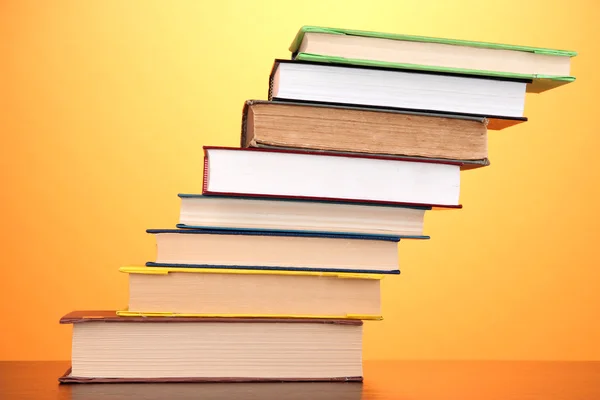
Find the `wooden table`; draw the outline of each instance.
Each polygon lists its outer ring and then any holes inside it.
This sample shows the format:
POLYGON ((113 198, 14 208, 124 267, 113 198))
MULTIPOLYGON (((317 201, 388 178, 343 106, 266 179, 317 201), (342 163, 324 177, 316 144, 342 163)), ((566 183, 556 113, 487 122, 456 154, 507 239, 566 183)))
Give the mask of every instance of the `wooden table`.
POLYGON ((365 361, 364 383, 290 383, 176 384, 105 384, 59 385, 57 379, 68 367, 68 362, 0 362, 0 400, 25 399, 47 400, 80 399, 96 400, 101 399, 119 400, 124 399, 183 399, 296 400, 360 400, 396 399, 401 400, 455 400, 600 400, 600 362, 563 362, 407 361, 365 361))

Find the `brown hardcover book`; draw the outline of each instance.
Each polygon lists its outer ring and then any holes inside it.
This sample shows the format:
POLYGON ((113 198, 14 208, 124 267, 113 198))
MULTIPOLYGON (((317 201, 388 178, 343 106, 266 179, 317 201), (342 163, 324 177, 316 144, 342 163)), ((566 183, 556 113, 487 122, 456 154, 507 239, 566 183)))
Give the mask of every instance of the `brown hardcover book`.
POLYGON ((487 147, 487 120, 483 118, 433 115, 429 114, 404 112, 393 110, 374 110, 306 103, 296 103, 273 101, 250 100, 245 103, 243 111, 241 147, 246 148, 250 147, 311 150, 389 156, 424 158, 440 160, 460 161, 465 169, 489 165, 487 147))
POLYGON ((58 380, 62 383, 157 382, 221 382, 286 381, 362 381, 362 321, 347 319, 224 318, 169 317, 165 316, 139 317, 118 317, 115 311, 76 311, 66 315, 59 321, 63 324, 73 324, 72 367, 58 380))

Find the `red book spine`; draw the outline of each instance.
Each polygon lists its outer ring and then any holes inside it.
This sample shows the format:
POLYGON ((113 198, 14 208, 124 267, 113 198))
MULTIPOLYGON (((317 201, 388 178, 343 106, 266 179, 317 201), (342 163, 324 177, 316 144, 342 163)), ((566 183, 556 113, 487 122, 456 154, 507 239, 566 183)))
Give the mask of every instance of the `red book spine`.
POLYGON ((204 163, 203 180, 203 184, 202 188, 203 194, 207 193, 209 174, 209 164, 207 147, 204 147, 204 163))

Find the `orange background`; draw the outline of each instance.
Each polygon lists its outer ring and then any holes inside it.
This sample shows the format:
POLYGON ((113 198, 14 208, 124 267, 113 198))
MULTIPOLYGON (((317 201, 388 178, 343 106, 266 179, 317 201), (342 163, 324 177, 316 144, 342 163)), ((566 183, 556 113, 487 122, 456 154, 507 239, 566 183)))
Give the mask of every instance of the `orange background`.
POLYGON ((428 213, 425 230, 433 239, 400 243, 402 276, 384 279, 383 306, 385 321, 366 323, 365 359, 600 359, 600 260, 597 249, 599 210, 598 124, 599 6, 593 1, 497 1, 373 1, 48 1, 0 1, 0 172, 2 180, 2 277, 0 281, 0 360, 68 359, 70 355, 70 327, 57 324, 61 315, 74 309, 121 308, 127 304, 127 279, 117 268, 153 259, 155 247, 145 228, 173 227, 179 216, 178 192, 201 192, 202 145, 237 146, 243 100, 266 98, 268 76, 274 58, 289 58, 288 47, 299 26, 307 24, 498 42, 576 50, 572 71, 578 81, 541 95, 527 95, 525 125, 489 134, 490 167, 462 173, 462 210, 428 213))

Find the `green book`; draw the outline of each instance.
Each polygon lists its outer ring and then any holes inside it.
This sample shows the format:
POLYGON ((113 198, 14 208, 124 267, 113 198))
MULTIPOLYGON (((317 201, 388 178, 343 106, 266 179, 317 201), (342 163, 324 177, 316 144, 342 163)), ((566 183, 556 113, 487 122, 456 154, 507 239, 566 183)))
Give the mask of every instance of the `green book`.
POLYGON ((302 26, 290 47, 293 59, 312 62, 360 65, 409 70, 515 79, 529 81, 527 92, 538 93, 575 81, 575 77, 570 75, 570 60, 578 53, 571 51, 492 43, 365 31, 309 26, 302 26))

